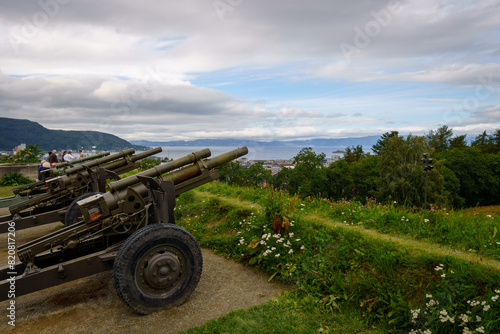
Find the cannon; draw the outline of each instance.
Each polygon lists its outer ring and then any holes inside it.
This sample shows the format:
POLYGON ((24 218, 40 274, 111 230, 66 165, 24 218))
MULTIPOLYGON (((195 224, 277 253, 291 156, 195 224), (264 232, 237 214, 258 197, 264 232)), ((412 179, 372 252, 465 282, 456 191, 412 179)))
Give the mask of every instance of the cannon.
MULTIPOLYGON (((112 270, 114 286, 120 299, 133 310, 141 314, 147 314, 182 304, 195 289, 201 276, 203 261, 200 248, 194 237, 186 230, 175 224, 174 210, 176 197, 184 192, 216 179, 221 175, 214 168, 248 153, 247 147, 242 147, 209 159, 199 159, 211 152, 207 149, 187 156, 110 184, 109 191, 103 194, 96 194, 77 202, 83 217, 75 223, 18 247, 17 252, 20 262, 12 263, 0 269, 0 301, 7 298, 10 281, 15 280, 15 295, 19 296, 107 270, 112 270)), ((9 227, 15 230, 15 223, 9 227)))
POLYGON ((7 222, 15 221, 17 230, 50 223, 58 221, 62 221, 66 224, 75 219, 74 214, 78 209, 75 203, 79 200, 99 192, 105 192, 107 179, 120 180, 119 174, 130 171, 139 167, 139 160, 161 152, 162 148, 158 147, 147 151, 135 154, 135 149, 129 149, 75 166, 70 166, 64 171, 64 175, 53 177, 45 181, 47 192, 39 195, 33 196, 21 202, 9 206, 10 215, 0 216, 0 233, 4 233, 8 230, 7 222))
POLYGON ((68 162, 62 162, 57 164, 52 168, 45 170, 41 172, 44 180, 35 182, 28 184, 15 187, 12 190, 14 195, 6 198, 0 198, 0 208, 9 207, 16 204, 21 203, 31 198, 31 196, 45 193, 48 191, 45 180, 53 177, 64 175, 65 170, 71 167, 86 163, 88 161, 97 159, 109 155, 111 152, 102 152, 68 162))

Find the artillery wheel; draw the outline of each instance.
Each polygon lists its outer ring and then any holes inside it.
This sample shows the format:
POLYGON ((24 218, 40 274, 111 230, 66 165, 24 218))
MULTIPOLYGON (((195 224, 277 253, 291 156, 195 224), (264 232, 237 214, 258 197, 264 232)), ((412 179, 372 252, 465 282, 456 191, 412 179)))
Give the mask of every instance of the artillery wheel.
POLYGON ((82 216, 81 212, 77 204, 77 202, 84 199, 100 193, 98 192, 90 192, 79 196, 74 199, 68 207, 68 208, 65 215, 65 222, 64 222, 66 226, 70 226, 78 222, 79 218, 83 217, 82 216))
POLYGON ((135 311, 141 314, 147 314, 180 305, 185 302, 195 289, 200 279, 203 265, 201 250, 196 240, 188 231, 174 224, 162 223, 157 223, 143 227, 131 235, 120 248, 113 265, 113 278, 116 291, 122 301, 135 311))

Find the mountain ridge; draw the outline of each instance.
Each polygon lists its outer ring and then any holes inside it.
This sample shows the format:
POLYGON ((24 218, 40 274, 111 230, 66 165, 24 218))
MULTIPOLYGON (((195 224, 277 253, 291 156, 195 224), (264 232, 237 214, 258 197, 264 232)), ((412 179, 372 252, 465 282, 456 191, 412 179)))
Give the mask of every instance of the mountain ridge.
POLYGON ((256 146, 279 147, 334 147, 345 148, 349 146, 355 146, 359 145, 371 148, 381 136, 366 136, 364 137, 334 138, 330 139, 324 139, 320 138, 316 139, 285 141, 269 141, 271 142, 253 140, 231 139, 206 139, 190 140, 186 141, 182 140, 174 141, 159 141, 133 140, 130 142, 137 145, 150 146, 174 146, 178 147, 187 146, 219 146, 223 147, 244 146, 256 146))
POLYGON ((59 130, 51 130, 44 127, 38 123, 25 119, 17 119, 0 117, 0 150, 10 150, 22 143, 29 145, 33 145, 37 144, 44 150, 54 150, 77 149, 81 148, 86 149, 109 150, 120 150, 133 147, 134 145, 127 141, 111 134, 95 131, 59 130))

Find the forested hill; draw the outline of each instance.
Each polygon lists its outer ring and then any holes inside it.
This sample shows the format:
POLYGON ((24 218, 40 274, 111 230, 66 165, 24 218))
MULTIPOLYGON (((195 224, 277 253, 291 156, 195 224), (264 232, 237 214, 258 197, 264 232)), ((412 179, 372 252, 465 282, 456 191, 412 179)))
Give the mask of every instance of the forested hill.
POLYGON ((119 150, 134 147, 131 143, 116 136, 109 134, 96 131, 77 131, 51 130, 44 127, 38 123, 27 120, 4 118, 0 118, 0 150, 10 150, 22 143, 29 145, 33 145, 38 144, 41 149, 50 150, 78 149, 76 148, 90 149, 94 146, 99 150, 119 150))

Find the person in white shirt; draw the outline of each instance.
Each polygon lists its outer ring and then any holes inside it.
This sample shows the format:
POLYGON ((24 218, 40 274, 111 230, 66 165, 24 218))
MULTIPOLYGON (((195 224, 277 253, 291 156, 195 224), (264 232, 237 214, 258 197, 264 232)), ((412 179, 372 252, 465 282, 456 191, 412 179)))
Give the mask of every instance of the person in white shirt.
POLYGON ((71 151, 67 151, 69 152, 65 155, 64 156, 64 161, 66 161, 66 162, 74 160, 76 158, 72 155, 71 151))

